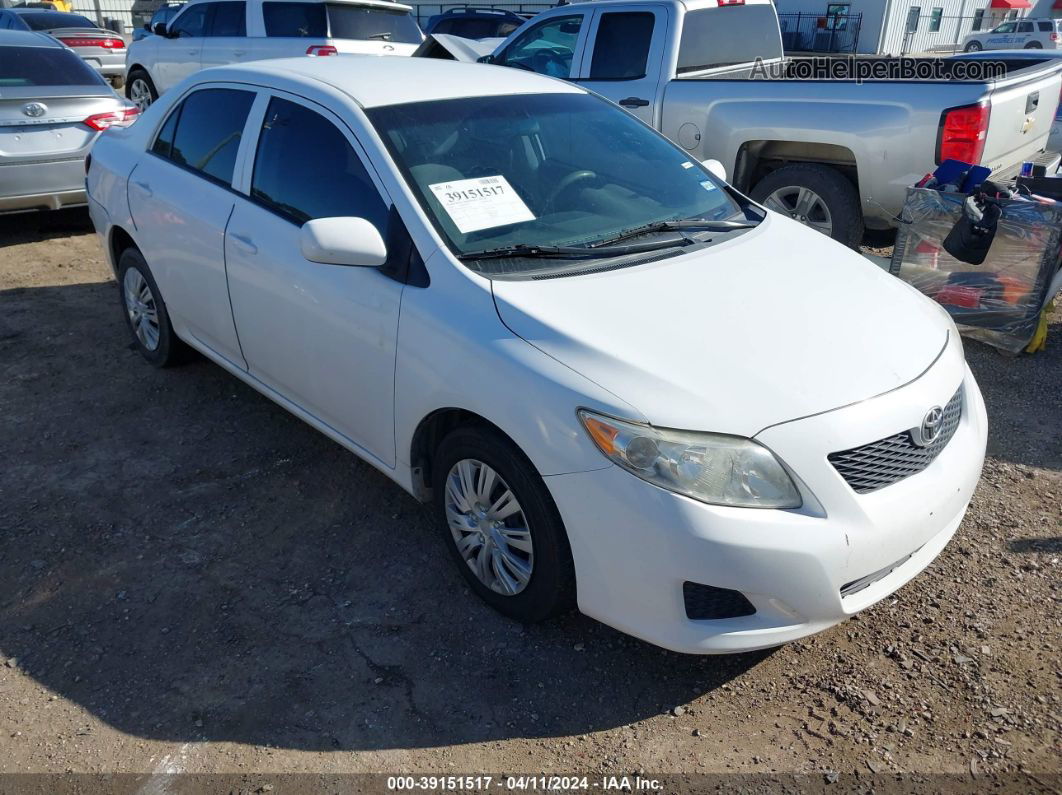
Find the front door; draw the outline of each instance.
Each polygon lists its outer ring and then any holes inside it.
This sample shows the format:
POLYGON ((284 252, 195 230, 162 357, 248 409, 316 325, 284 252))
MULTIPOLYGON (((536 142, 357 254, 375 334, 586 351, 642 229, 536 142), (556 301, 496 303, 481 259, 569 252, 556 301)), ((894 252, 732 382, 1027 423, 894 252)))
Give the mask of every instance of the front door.
POLYGON ((231 299, 237 329, 251 375, 391 468, 395 465, 393 409, 395 352, 402 285, 376 269, 315 263, 304 259, 299 244, 301 224, 313 218, 358 216, 369 220, 386 238, 389 204, 349 130, 330 112, 306 100, 279 94, 270 100, 263 119, 249 179, 249 198, 238 198, 224 241, 231 299))
POLYGON ((201 54, 210 4, 198 3, 188 6, 174 18, 168 28, 166 37, 161 37, 157 44, 156 66, 153 75, 157 89, 161 92, 168 90, 179 81, 201 68, 201 54))
POLYGON ((211 3, 212 9, 208 17, 206 33, 202 47, 201 62, 202 68, 206 68, 251 60, 251 43, 246 34, 246 2, 242 0, 224 0, 211 3))

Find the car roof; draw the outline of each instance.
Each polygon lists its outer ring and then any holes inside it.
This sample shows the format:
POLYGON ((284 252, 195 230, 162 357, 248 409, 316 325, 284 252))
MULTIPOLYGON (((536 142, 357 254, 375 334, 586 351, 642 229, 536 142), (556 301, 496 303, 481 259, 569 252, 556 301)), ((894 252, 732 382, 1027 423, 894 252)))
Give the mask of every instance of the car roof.
POLYGON ((196 73, 200 82, 224 81, 262 83, 279 88, 318 83, 327 85, 342 92, 365 108, 414 102, 497 95, 543 93, 586 93, 584 89, 569 83, 530 72, 503 67, 426 58, 365 55, 341 55, 324 58, 300 57, 250 62, 237 65, 215 67, 196 73))
POLYGON ((25 31, 0 29, 0 46, 44 47, 49 48, 63 49, 65 47, 60 42, 44 33, 33 31, 25 31))

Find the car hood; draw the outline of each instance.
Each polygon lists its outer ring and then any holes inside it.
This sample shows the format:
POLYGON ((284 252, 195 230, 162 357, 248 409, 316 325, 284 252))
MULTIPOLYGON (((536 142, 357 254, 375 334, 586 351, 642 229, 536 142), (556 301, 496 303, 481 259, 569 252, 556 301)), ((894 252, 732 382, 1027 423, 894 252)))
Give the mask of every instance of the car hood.
POLYGON ((787 218, 772 214, 754 230, 704 250, 672 259, 602 273, 538 280, 494 280, 492 284, 497 309, 504 324, 526 341, 610 391, 640 411, 646 421, 659 426, 751 436, 772 425, 837 408, 884 393, 916 379, 930 367, 946 345, 951 324, 933 302, 847 248, 787 218))

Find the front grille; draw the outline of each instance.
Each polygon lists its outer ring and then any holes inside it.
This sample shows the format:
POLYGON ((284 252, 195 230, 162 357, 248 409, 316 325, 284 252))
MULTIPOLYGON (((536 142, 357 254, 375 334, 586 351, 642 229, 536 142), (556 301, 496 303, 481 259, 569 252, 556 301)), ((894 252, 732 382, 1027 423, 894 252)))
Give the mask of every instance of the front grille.
POLYGON ((751 615, 756 612, 755 608, 741 592, 687 581, 683 583, 683 595, 687 617, 692 620, 726 619, 751 615))
POLYGON ((928 445, 923 447, 916 444, 913 435, 918 429, 906 431, 857 448, 829 454, 828 460, 854 491, 861 494, 868 493, 892 484, 926 469, 950 441, 960 422, 962 411, 961 387, 944 408, 940 434, 928 445))

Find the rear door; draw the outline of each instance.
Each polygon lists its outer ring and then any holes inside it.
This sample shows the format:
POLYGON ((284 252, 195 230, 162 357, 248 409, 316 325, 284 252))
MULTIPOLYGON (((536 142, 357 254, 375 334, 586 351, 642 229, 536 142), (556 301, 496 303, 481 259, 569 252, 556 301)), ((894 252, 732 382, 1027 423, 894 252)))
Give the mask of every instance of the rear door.
POLYGON ((211 4, 202 2, 188 5, 178 14, 168 26, 168 36, 158 38, 156 56, 156 68, 152 72, 152 77, 159 92, 164 92, 181 80, 201 68, 202 48, 211 4))
POLYGON ((246 369, 234 327, 228 293, 225 268, 224 235, 236 198, 232 186, 249 113, 257 92, 241 87, 221 85, 196 88, 174 107, 129 177, 129 202, 141 247, 165 297, 176 328, 239 368, 246 369))
POLYGON ((252 59, 250 42, 247 37, 246 12, 246 0, 224 0, 220 2, 211 2, 202 47, 201 62, 202 68, 231 64, 252 59))
POLYGON ((660 5, 624 5, 621 10, 599 10, 594 13, 587 42, 587 55, 583 58, 576 81, 613 101, 651 125, 657 123, 658 89, 661 83, 662 55, 667 34, 668 18, 667 7, 660 5))

